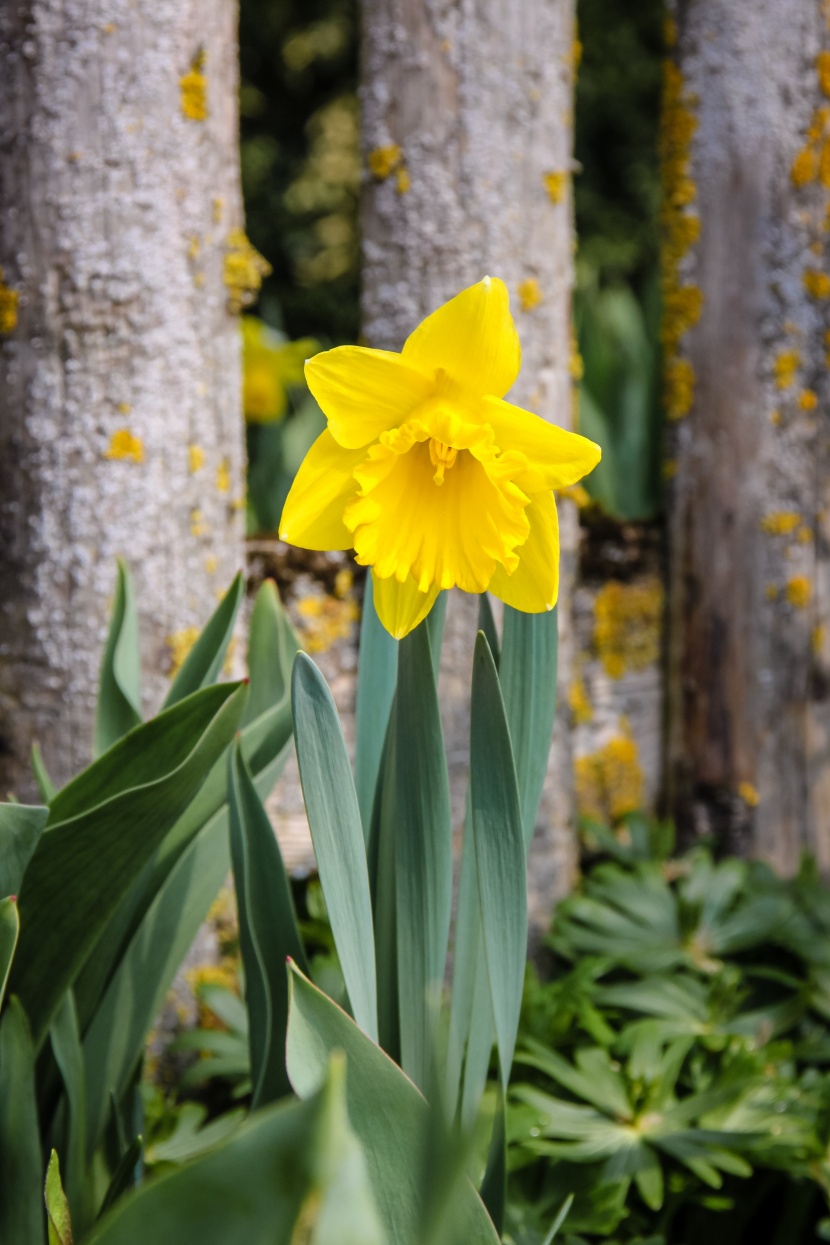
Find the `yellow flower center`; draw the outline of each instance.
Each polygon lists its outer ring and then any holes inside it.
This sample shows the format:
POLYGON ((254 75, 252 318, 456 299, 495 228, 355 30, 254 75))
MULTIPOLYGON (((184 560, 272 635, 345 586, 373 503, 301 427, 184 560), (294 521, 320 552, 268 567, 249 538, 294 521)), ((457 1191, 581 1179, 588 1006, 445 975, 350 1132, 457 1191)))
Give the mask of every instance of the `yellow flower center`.
POLYGON ((458 453, 457 449, 431 437, 429 444, 429 451, 431 463, 436 469, 433 478, 434 484, 441 486, 444 482, 444 476, 446 468, 452 468, 456 461, 458 453))
POLYGON ((344 523, 352 533, 358 563, 372 566, 380 578, 393 576, 402 584, 410 576, 424 593, 434 584, 446 589, 456 585, 469 592, 484 592, 498 564, 511 574, 520 562, 517 550, 527 539, 530 528, 525 512, 530 499, 513 480, 527 466, 525 455, 512 451, 505 454, 495 443, 493 428, 474 421, 461 409, 443 399, 423 406, 416 416, 394 430, 385 431, 353 473, 360 489, 345 509, 344 523))

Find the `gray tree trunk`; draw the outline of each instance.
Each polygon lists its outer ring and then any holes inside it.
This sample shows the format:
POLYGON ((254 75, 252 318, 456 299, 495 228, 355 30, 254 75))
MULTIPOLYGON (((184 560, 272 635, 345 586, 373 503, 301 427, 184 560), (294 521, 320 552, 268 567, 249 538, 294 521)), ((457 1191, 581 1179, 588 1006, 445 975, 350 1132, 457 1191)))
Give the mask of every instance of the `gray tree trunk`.
MULTIPOLYGON (((452 295, 488 274, 505 279, 522 341, 523 367, 510 399, 565 427, 571 425, 570 299, 573 276, 573 232, 570 187, 575 30, 574 0, 480 0, 474 7, 457 0, 363 0, 363 142, 368 165, 363 206, 364 288, 364 333, 369 345, 398 350, 417 322, 452 295)), ((571 755, 567 720, 571 638, 569 607, 577 533, 573 504, 560 501, 563 558, 560 603, 560 697, 555 745, 533 853, 530 918, 543 922, 555 893, 567 890, 574 868, 571 755)), ((468 692, 478 601, 454 591, 449 604, 442 675, 444 708, 457 820, 463 816, 463 774, 467 761, 468 692)))
POLYGON ((812 0, 686 0, 678 4, 673 123, 665 131, 670 245, 666 270, 670 405, 678 418, 672 454, 677 469, 671 502, 670 657, 670 772, 673 800, 686 827, 715 833, 728 848, 758 852, 786 870, 796 867, 802 849, 815 852, 825 870, 830 867, 830 638, 826 630, 830 584, 830 446, 827 374, 830 282, 826 249, 830 178, 830 38, 826 8, 812 0))
POLYGON ((0 582, 0 792, 31 796, 27 757, 32 739, 38 737, 54 779, 61 783, 89 759, 96 684, 118 554, 134 569, 141 620, 146 708, 156 707, 169 671, 215 606, 218 593, 242 564, 243 438, 240 404, 238 310, 258 271, 244 240, 238 162, 236 2, 220 0, 0 0, 0 582))

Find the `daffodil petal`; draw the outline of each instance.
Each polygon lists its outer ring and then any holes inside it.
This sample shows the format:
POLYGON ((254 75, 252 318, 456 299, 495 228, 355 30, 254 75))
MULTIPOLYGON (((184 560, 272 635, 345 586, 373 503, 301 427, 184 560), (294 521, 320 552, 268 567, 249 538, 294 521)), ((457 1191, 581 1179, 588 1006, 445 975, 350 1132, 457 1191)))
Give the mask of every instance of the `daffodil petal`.
POLYGON ((370 444, 383 432, 398 426, 431 395, 435 387, 434 376, 403 360, 400 354, 354 346, 342 346, 317 354, 306 362, 305 375, 310 389, 328 419, 329 431, 341 446, 352 449, 370 444))
POLYGON ((493 428, 496 442, 502 452, 517 450, 524 454, 528 461, 527 469, 516 476, 516 483, 528 493, 571 486, 591 471, 601 459, 601 447, 589 439, 550 423, 538 416, 500 399, 488 397, 483 400, 481 411, 482 420, 493 428))
POLYGON ((343 521, 344 508, 359 488, 352 472, 366 457, 366 450, 344 450, 326 429, 315 441, 302 463, 293 483, 284 507, 279 532, 281 539, 297 546, 315 550, 339 550, 351 548, 353 537, 343 521))
POLYGON ((413 579, 407 578, 402 584, 394 577, 383 578, 372 572, 373 602, 379 618, 385 628, 395 639, 400 640, 417 626, 428 614, 440 591, 438 585, 432 585, 427 592, 421 592, 413 579))
POLYGON ((555 501, 551 492, 534 495, 525 512, 530 522, 530 533, 525 543, 518 549, 519 565, 510 576, 502 566, 497 567, 489 585, 489 591, 513 608, 527 613, 540 613, 552 609, 558 599, 560 546, 558 519, 555 501))
POLYGON ((403 360, 425 369, 442 369, 464 386, 476 393, 503 396, 515 382, 520 367, 521 353, 518 334, 509 309, 509 296, 505 284, 499 278, 487 278, 466 289, 428 316, 408 338, 403 349, 403 360))

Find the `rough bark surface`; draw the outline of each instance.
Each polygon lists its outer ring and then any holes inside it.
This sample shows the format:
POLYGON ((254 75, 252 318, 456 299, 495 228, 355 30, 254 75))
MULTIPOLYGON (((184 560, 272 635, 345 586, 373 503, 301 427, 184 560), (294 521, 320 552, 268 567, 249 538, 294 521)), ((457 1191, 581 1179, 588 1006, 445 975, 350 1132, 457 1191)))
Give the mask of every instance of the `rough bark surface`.
MULTIPOLYGON (((363 142, 368 159, 363 207, 364 289, 364 333, 369 345, 398 350, 413 327, 444 300, 488 273, 506 280, 522 342, 524 367, 510 399, 565 427, 571 423, 570 328, 573 235, 570 187, 575 30, 573 0, 482 0, 474 6, 459 0, 363 0, 363 142)), ((555 894, 567 889, 573 872, 572 783, 566 695, 561 695, 555 746, 530 869, 532 919, 543 921, 555 894)), ((468 694, 478 600, 453 591, 448 610, 442 678, 446 733, 457 816, 463 813, 463 779, 468 757, 468 694)), ((571 637, 569 603, 576 544, 576 520, 571 502, 560 502, 563 555, 560 619, 560 687, 568 687, 571 637)))
POLYGON ((830 643, 826 630, 830 583, 830 437, 828 433, 828 208, 830 204, 830 35, 827 6, 812 0, 757 0, 752 5, 723 0, 685 0, 677 6, 677 61, 687 110, 697 120, 691 140, 687 215, 699 215, 699 238, 683 262, 683 279, 703 294, 699 320, 683 337, 686 382, 694 387, 689 411, 676 430, 676 474, 671 505, 670 777, 682 824, 696 832, 714 832, 727 849, 757 852, 790 871, 804 849, 815 852, 824 870, 830 868, 830 643))
POLYGON ((0 312, 0 438, 0 791, 31 795, 27 758, 31 739, 38 737, 55 780, 61 783, 89 759, 95 690, 118 554, 134 571, 141 621, 147 709, 157 706, 166 676, 242 562, 243 445, 240 400, 238 322, 230 307, 247 280, 238 165, 236 2, 230 0, 0 0, 0 312))

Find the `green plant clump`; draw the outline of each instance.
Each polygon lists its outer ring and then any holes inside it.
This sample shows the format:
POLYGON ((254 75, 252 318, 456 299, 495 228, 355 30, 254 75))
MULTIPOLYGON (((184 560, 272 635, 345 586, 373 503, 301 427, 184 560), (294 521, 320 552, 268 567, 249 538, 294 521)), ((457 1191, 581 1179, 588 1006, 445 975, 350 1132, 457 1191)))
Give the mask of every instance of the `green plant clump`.
POLYGON ((671 829, 631 816, 618 835, 593 824, 587 834, 595 851, 579 892, 560 905, 550 936, 556 971, 546 983, 529 969, 509 1119, 511 1183, 510 1228, 517 1245, 542 1241, 544 1224, 568 1192, 576 1194, 564 1238, 568 1245, 599 1240, 641 1245, 712 1245, 830 1239, 830 1076, 830 896, 809 863, 795 879, 783 880, 763 863, 729 859, 717 863, 704 846, 673 860, 671 829))

